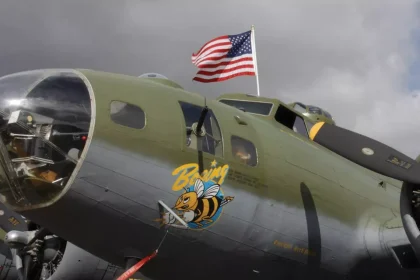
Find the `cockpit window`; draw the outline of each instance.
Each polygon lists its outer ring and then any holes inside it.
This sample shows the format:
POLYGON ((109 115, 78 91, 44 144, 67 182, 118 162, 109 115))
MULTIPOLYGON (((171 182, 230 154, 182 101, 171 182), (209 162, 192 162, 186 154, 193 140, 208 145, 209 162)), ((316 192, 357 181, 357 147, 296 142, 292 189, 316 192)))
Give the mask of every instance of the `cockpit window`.
POLYGON ((317 114, 322 115, 322 111, 319 107, 313 106, 308 106, 308 108, 309 112, 313 114, 317 114))
POLYGON ((47 116, 54 119, 71 123, 79 127, 83 127, 84 131, 89 129, 91 111, 90 104, 90 97, 85 92, 86 86, 80 78, 71 74, 63 74, 60 76, 52 76, 45 79, 29 92, 26 99, 22 105, 29 107, 36 113, 47 116), (54 99, 50 98, 54 95, 54 99))
POLYGON ((182 109, 186 126, 186 145, 191 148, 200 150, 207 153, 221 157, 223 157, 223 147, 222 136, 220 128, 217 120, 211 109, 209 109, 204 122, 203 127, 205 131, 205 135, 201 139, 201 145, 202 146, 198 147, 198 138, 192 130, 194 126, 198 123, 203 107, 180 101, 180 105, 182 109))
POLYGON ((299 103, 295 103, 294 108, 297 111, 301 113, 306 113, 306 106, 301 103, 297 102, 299 103))
POLYGON ((218 101, 227 105, 231 106, 246 112, 251 113, 263 115, 269 115, 273 106, 273 104, 268 102, 256 102, 252 101, 236 100, 226 99, 222 99, 218 101))
POLYGON ((294 112, 286 107, 282 105, 279 105, 279 107, 276 113, 275 117, 276 121, 291 129, 295 132, 300 134, 306 137, 308 137, 308 133, 306 128, 305 123, 302 117, 298 115, 294 112))
POLYGON ((257 157, 257 152, 255 147, 253 143, 243 138, 236 136, 233 135, 231 138, 232 150, 232 154, 234 158, 243 163, 252 166, 256 166, 258 162, 257 157))
POLYGON ((146 126, 146 121, 145 114, 143 110, 137 106, 123 102, 119 101, 112 101, 110 104, 110 116, 113 121, 118 124, 132 128, 138 129, 142 129, 146 126))

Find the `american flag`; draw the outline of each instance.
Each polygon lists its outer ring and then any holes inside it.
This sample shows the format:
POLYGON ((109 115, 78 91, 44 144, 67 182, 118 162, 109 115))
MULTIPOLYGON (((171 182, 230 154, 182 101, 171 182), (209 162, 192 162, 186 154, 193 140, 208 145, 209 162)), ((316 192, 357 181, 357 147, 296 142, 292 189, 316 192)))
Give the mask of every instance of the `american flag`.
POLYGON ((252 46, 251 43, 251 30, 240 34, 220 36, 215 38, 204 44, 198 52, 192 55, 192 63, 200 69, 192 80, 205 83, 224 81, 239 76, 255 76, 255 72, 252 46))

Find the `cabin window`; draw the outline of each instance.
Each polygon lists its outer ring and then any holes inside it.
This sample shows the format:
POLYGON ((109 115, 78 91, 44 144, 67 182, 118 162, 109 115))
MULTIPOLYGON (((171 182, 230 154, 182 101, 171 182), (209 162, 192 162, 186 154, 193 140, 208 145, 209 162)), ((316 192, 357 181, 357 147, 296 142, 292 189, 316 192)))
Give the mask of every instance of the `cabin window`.
POLYGON ((286 107, 282 105, 280 105, 276 113, 275 117, 276 121, 291 129, 295 132, 300 134, 306 137, 308 137, 308 133, 306 128, 304 119, 291 110, 286 107))
POLYGON ((294 109, 297 111, 301 113, 305 113, 307 112, 306 110, 306 106, 301 103, 297 102, 296 104, 295 102, 294 109))
POLYGON ((227 105, 231 106, 246 112, 251 113, 263 115, 269 115, 273 106, 273 104, 268 102, 260 102, 250 101, 236 100, 226 99, 222 99, 218 101, 227 105))
POLYGON ((194 123, 198 123, 203 107, 180 101, 180 105, 183 113, 186 126, 186 144, 188 147, 221 157, 223 157, 223 149, 222 136, 220 128, 217 120, 211 109, 209 109, 204 122, 203 127, 206 133, 202 138, 201 147, 197 147, 199 146, 197 136, 193 133, 191 129, 194 123))
POLYGON ((140 108, 134 105, 119 101, 112 101, 110 104, 110 116, 112 121, 120 125, 136 129, 143 129, 146 124, 146 120, 144 111, 140 108))
POLYGON ((232 136, 231 138, 232 152, 233 157, 239 161, 245 164, 252 166, 256 166, 258 162, 256 149, 253 143, 243 138, 236 136, 232 136))

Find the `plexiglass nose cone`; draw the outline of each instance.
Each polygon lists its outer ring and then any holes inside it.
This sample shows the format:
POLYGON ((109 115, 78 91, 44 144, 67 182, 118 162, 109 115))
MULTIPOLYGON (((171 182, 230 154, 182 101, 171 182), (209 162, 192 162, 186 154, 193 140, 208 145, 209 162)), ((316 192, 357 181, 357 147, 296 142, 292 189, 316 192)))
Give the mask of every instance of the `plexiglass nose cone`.
POLYGON ((0 187, 1 201, 15 210, 33 209, 51 204, 64 190, 74 176, 76 167, 80 161, 80 156, 85 147, 88 138, 91 120, 91 106, 92 94, 89 90, 85 80, 74 71, 45 70, 18 73, 0 78, 0 187))

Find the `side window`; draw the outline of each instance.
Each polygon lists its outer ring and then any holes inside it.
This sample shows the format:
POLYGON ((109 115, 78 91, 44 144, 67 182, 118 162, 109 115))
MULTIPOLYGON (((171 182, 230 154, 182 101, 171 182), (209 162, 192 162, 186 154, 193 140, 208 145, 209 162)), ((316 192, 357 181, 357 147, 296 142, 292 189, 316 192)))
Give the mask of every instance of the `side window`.
POLYGON ((222 136, 220 128, 216 118, 211 109, 209 109, 204 122, 203 127, 206 133, 202 139, 202 143, 201 147, 197 147, 198 144, 196 135, 192 131, 192 127, 194 123, 198 123, 203 107, 180 101, 180 105, 183 113, 186 126, 186 146, 191 148, 200 150, 207 153, 221 157, 223 157, 223 149, 222 136))
POLYGON ((302 117, 296 114, 296 113, 289 109, 284 106, 280 105, 276 113, 275 118, 276 121, 291 129, 295 132, 300 134, 306 137, 309 137, 306 128, 305 123, 302 117))
POLYGON ((146 124, 146 120, 144 111, 140 108, 134 105, 119 101, 112 101, 110 104, 110 116, 112 121, 120 125, 132 128, 139 129, 143 129, 146 124))
POLYGON ((231 138, 232 150, 233 157, 237 159, 239 161, 245 164, 252 166, 256 166, 258 162, 256 149, 253 143, 247 140, 237 136, 232 136, 231 138))
POLYGON ((297 133, 298 133, 304 136, 308 136, 308 135, 304 120, 299 116, 297 116, 293 126, 293 130, 297 133))

